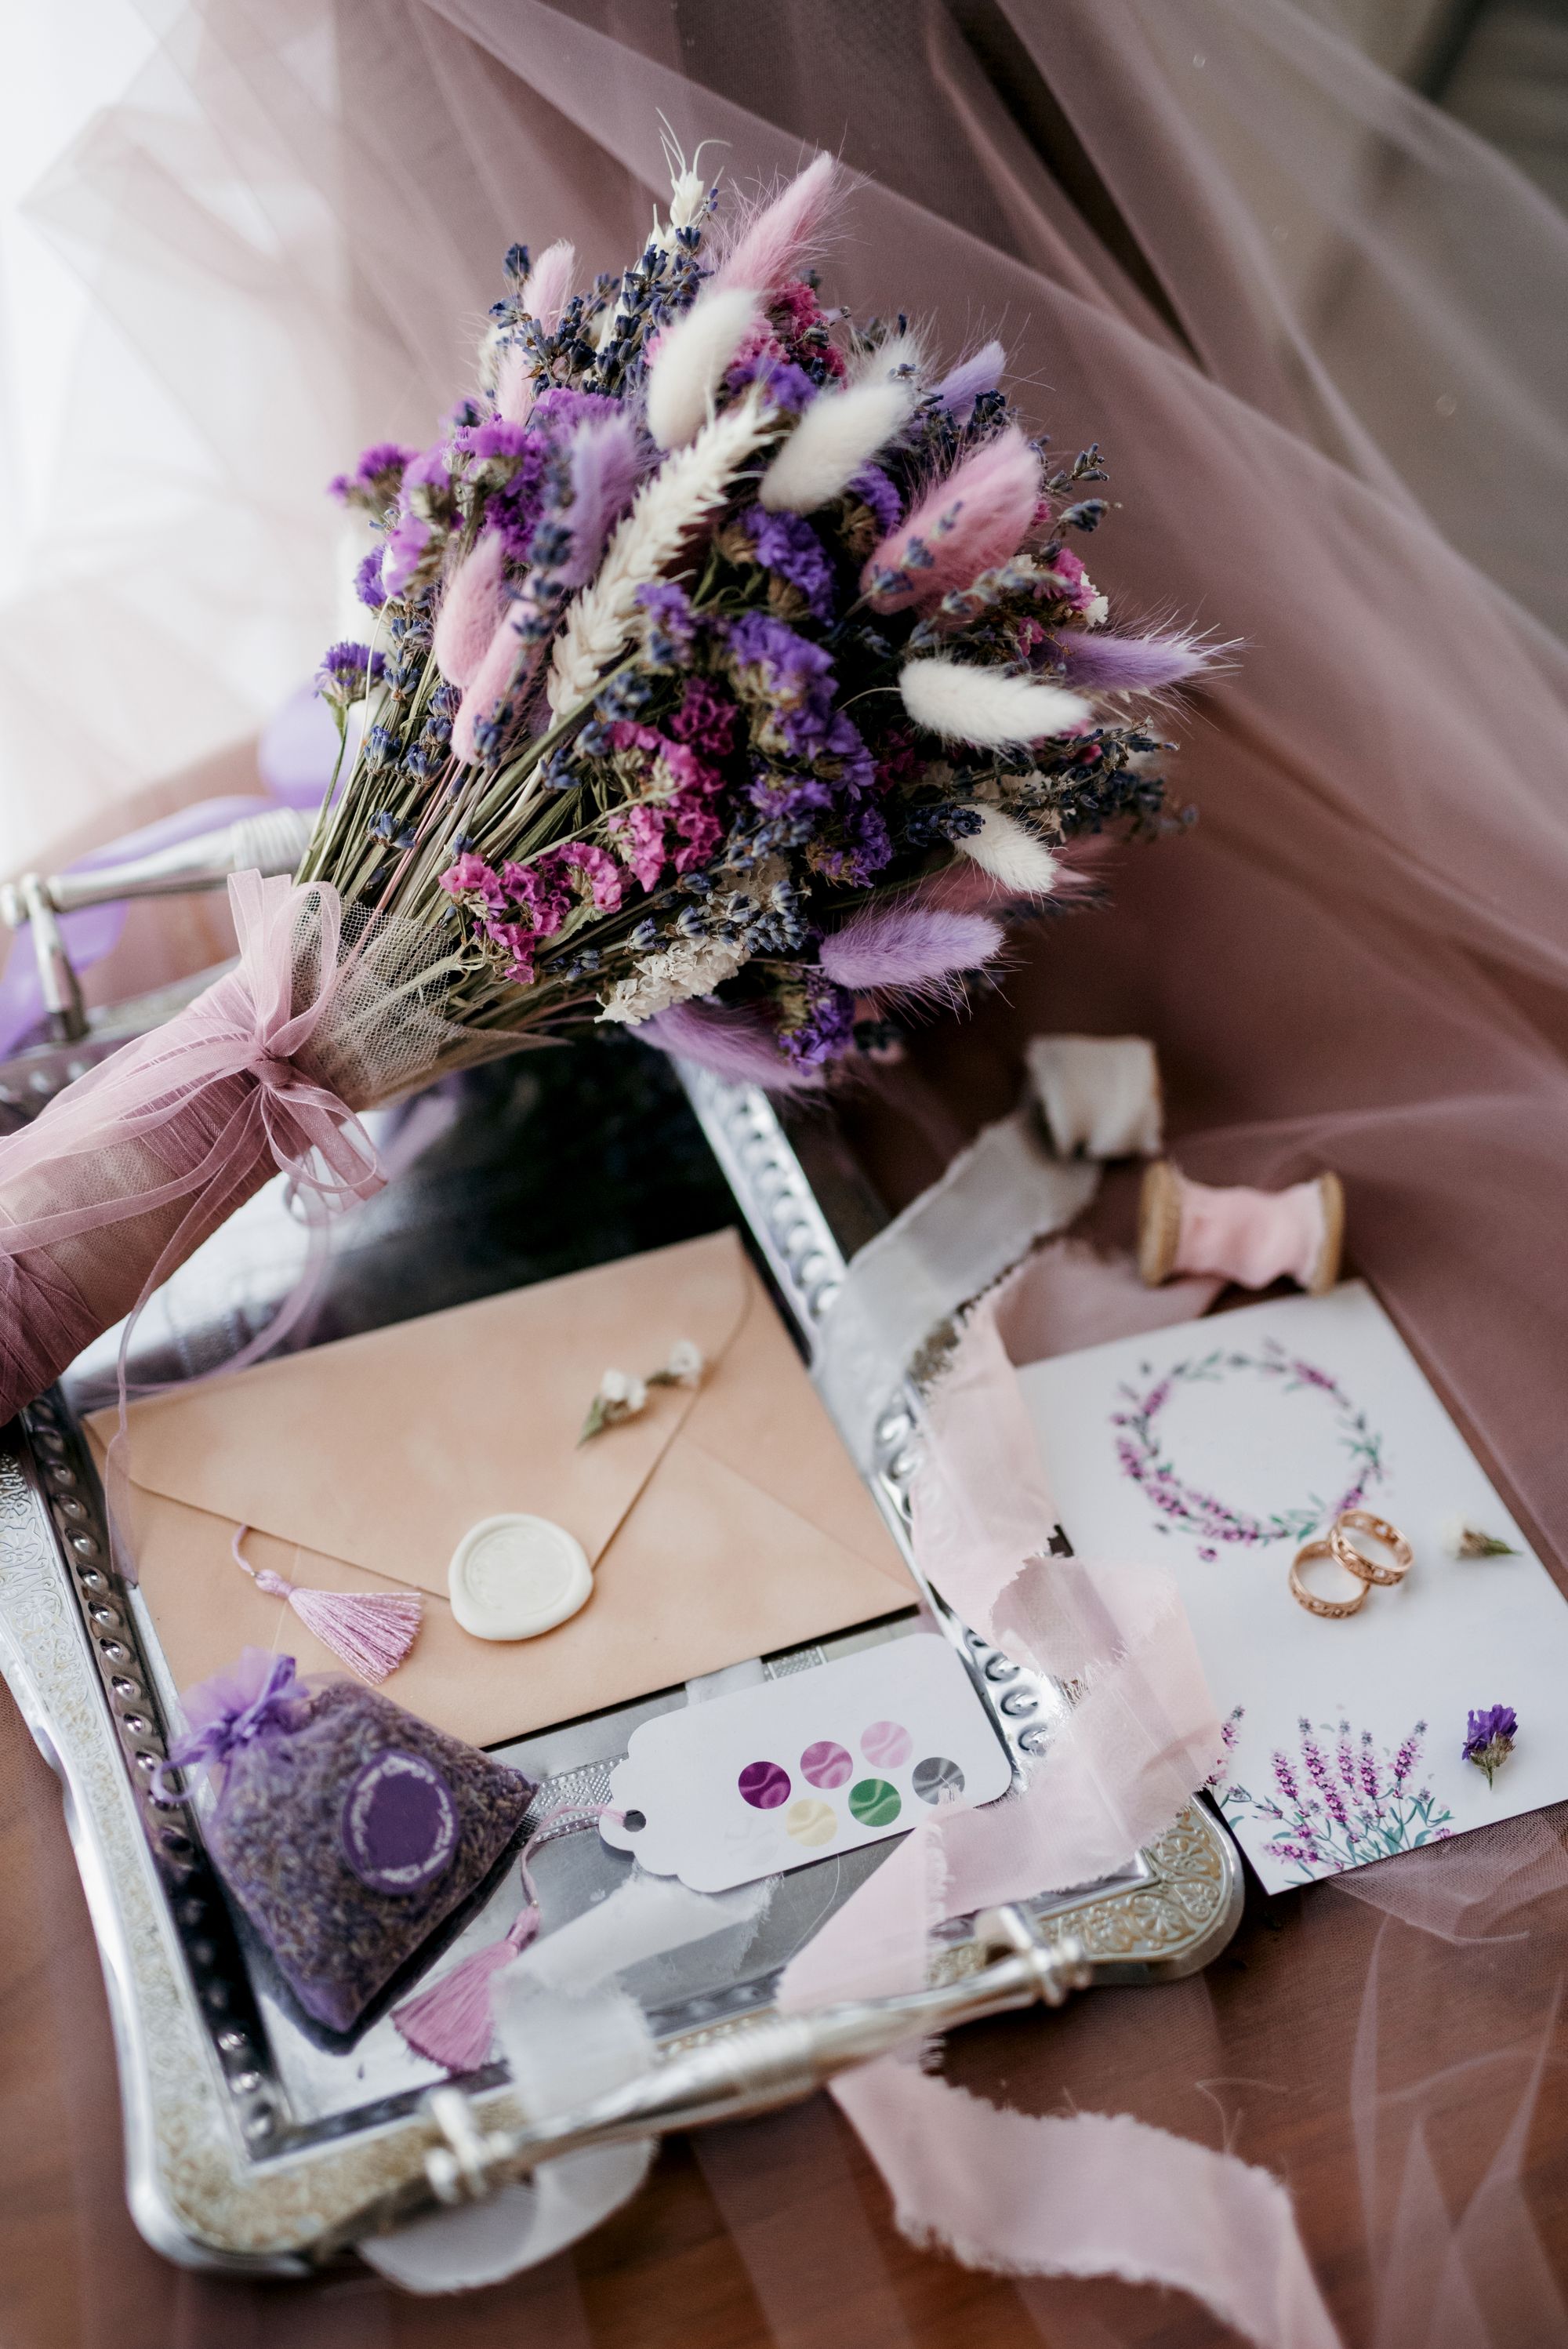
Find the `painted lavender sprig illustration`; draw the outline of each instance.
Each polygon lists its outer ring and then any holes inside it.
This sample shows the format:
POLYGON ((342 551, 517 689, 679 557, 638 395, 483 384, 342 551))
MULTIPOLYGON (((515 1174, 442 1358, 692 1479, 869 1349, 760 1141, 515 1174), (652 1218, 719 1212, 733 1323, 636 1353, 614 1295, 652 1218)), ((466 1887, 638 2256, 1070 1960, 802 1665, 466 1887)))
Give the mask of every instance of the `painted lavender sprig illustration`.
POLYGON ((1244 1708, 1236 1707, 1222 1729, 1226 1753, 1210 1783, 1227 1819, 1274 1823, 1264 1847, 1272 1858, 1291 1868, 1301 1883, 1445 1839, 1452 1833, 1452 1813, 1439 1805, 1422 1774, 1422 1744, 1429 1724, 1418 1720, 1392 1754, 1377 1747, 1369 1730, 1356 1733, 1343 1717, 1335 1728, 1300 1719, 1298 1749, 1294 1755, 1276 1748, 1272 1756, 1273 1792, 1260 1796, 1229 1779, 1229 1764, 1244 1708))
MULTIPOLYGON (((1121 1472, 1140 1487, 1158 1513, 1157 1531, 1180 1530, 1197 1539, 1202 1557, 1213 1561, 1220 1545, 1256 1547, 1282 1541, 1303 1542, 1343 1511, 1362 1506, 1370 1488, 1384 1479, 1383 1439, 1331 1374, 1297 1356, 1268 1336, 1253 1354, 1216 1346, 1200 1358, 1177 1363, 1145 1390, 1124 1384, 1119 1391, 1126 1407, 1111 1415, 1121 1472), (1321 1395, 1331 1404, 1339 1444, 1346 1456, 1350 1483, 1333 1499, 1309 1495, 1305 1505, 1259 1515, 1237 1507, 1177 1474, 1159 1418, 1182 1388, 1219 1383, 1236 1373, 1271 1381, 1280 1392, 1321 1395)), ((1152 1365, 1145 1364, 1144 1376, 1153 1380, 1152 1365)))

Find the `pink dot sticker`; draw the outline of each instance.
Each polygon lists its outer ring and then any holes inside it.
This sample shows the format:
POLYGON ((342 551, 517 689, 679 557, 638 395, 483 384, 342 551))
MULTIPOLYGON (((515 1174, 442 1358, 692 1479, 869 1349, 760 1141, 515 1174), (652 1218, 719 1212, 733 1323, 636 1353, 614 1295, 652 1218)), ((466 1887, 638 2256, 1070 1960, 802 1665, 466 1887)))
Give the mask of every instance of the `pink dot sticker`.
POLYGON ((803 1775, 811 1785, 832 1790, 847 1783, 852 1774, 854 1765, 851 1755, 842 1746, 831 1741, 822 1741, 810 1745, 800 1756, 800 1766, 803 1775))
POLYGON ((861 1750, 868 1762, 881 1768, 900 1768, 907 1762, 913 1750, 913 1744, 909 1733, 897 1723, 880 1721, 872 1724, 863 1732, 860 1740, 861 1750))
POLYGON ((769 1761, 757 1761, 744 1767, 738 1779, 738 1792, 747 1803, 759 1809, 775 1809, 787 1801, 791 1790, 789 1775, 780 1765, 769 1761))

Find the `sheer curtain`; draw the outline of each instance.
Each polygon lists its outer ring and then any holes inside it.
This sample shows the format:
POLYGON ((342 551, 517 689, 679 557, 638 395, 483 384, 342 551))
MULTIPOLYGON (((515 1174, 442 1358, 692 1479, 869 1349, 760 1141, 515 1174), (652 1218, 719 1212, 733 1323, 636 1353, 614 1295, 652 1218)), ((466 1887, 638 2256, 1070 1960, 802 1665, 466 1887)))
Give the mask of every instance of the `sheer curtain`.
MULTIPOLYGON (((1182 1164, 1203 1179, 1283 1181, 1330 1163, 1346 1177, 1352 1258, 1372 1279, 1553 1558, 1568 1555, 1568 1460, 1560 1434, 1568 1291, 1560 1203, 1568 1153, 1568 604, 1555 546, 1568 506, 1568 222, 1493 151, 1369 62, 1326 11, 1273 0, 167 0, 130 96, 91 121, 33 200, 28 217, 81 267, 95 296, 50 560, 6 619, 0 688, 24 774, 1 802, 7 859, 31 854, 246 728, 304 671, 332 624, 340 548, 319 485, 365 438, 426 436, 461 385, 507 243, 573 236, 585 273, 619 264, 665 187, 660 113, 687 150, 714 139, 743 184, 833 148, 856 179, 829 282, 857 313, 910 308, 953 354, 998 331, 1033 416, 1065 450, 1102 443, 1114 507, 1088 551, 1095 577, 1129 617, 1178 615, 1240 647, 1184 723, 1177 778, 1201 820, 1184 839, 1116 859, 1112 910, 1047 926, 971 1026, 932 1030, 915 1056, 926 1093, 865 1097, 853 1114, 890 1196, 935 1173, 934 1102, 953 1136, 1011 1104, 1024 1036, 1039 1027, 1146 1032, 1159 1041, 1182 1164)), ((1378 1875, 1293 1902, 1241 1945, 1246 1965, 1141 2005, 1096 2002, 1007 2058, 1039 2111, 1067 2098, 1214 2138, 1216 2095, 1240 2151, 1289 2173, 1306 2240, 1348 2339, 1398 2344, 1568 2340, 1568 2318, 1535 2226, 1558 2188, 1527 2158, 1532 2114, 1557 2094, 1554 1984, 1568 1888, 1557 1824, 1544 1817, 1378 1875)), ((1033 2284, 1028 2305, 1046 2338, 1140 2338, 1137 2321, 1033 2284)), ((505 2296, 470 2317, 474 2341, 511 2338, 505 2296)), ((958 2074, 997 2094, 983 2049, 954 2057, 958 2074)), ((1213 2338, 1189 2311, 1170 2339, 1213 2338)))

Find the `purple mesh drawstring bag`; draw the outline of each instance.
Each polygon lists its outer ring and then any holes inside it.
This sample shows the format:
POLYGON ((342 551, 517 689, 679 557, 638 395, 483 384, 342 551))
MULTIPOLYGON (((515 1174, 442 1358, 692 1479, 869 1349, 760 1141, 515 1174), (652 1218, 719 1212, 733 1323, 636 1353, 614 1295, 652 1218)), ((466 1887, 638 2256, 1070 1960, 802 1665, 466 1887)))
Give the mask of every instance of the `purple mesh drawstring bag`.
POLYGON ((416 1718, 371 1688, 338 1676, 299 1680, 294 1658, 247 1646, 235 1665, 192 1687, 182 1698, 190 1726, 158 1775, 159 1796, 170 1799, 167 1773, 209 1771, 215 1796, 203 1830, 214 1863, 307 2014, 335 2031, 349 2032, 399 1968, 487 1877, 521 1826, 533 1787, 523 1775, 416 1718))

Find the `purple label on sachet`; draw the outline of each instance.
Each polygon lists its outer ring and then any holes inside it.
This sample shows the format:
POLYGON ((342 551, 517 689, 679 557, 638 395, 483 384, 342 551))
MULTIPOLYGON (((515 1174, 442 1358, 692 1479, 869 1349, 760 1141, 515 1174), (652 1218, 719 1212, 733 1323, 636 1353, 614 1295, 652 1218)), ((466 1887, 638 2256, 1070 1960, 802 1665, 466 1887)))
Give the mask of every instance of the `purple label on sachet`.
POLYGON ((341 1816, 341 1847, 349 1868, 368 1888, 387 1893, 407 1895, 422 1890, 450 1867, 459 1837, 457 1809, 445 1776, 425 1758, 404 1749, 389 1748, 364 1765, 349 1787, 341 1816))

